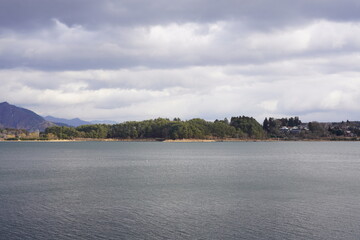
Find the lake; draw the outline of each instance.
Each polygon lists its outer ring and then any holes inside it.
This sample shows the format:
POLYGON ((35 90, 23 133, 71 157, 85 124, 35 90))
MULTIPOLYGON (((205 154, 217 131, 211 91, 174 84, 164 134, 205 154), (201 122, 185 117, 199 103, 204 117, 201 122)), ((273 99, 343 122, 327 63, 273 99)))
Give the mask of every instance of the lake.
POLYGON ((127 142, 0 142, 0 239, 360 239, 360 142, 232 142, 196 143, 127 142))

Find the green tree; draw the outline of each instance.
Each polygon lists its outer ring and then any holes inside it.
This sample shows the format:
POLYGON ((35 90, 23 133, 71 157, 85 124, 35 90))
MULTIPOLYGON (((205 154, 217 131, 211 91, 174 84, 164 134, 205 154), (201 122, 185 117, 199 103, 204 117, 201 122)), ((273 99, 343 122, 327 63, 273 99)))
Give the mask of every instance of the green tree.
POLYGON ((270 128, 269 122, 267 118, 265 118, 263 122, 263 129, 268 132, 270 128))
POLYGON ((230 125, 240 130, 248 136, 246 137, 255 138, 264 138, 266 135, 262 127, 254 118, 251 117, 241 116, 237 117, 232 117, 230 123, 230 125))

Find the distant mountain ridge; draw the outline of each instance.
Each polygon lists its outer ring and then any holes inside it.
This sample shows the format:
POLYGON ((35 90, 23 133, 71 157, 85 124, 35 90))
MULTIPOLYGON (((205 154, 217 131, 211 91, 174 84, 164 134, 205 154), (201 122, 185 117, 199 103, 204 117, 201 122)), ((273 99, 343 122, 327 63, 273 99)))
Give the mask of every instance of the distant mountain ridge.
POLYGON ((78 127, 78 126, 91 124, 93 123, 82 120, 78 118, 70 119, 58 118, 51 116, 47 116, 43 118, 46 120, 55 123, 61 123, 58 125, 64 124, 69 126, 78 127))
POLYGON ((90 122, 93 124, 110 124, 111 125, 116 124, 119 122, 108 120, 95 120, 90 122))
POLYGON ((39 131, 44 131, 46 128, 57 125, 59 126, 76 127, 83 125, 100 124, 115 124, 118 122, 108 120, 86 121, 76 118, 72 119, 58 118, 50 116, 43 117, 30 110, 12 105, 7 102, 2 102, 0 105, 0 128, 5 128, 24 129, 30 132, 39 131))
POLYGON ((77 127, 82 125, 101 124, 116 124, 117 122, 109 120, 103 120, 85 121, 84 120, 77 118, 69 119, 53 117, 54 116, 48 116, 44 117, 46 120, 54 123, 60 126, 63 126, 65 123, 65 126, 70 126, 77 127))
POLYGON ((49 127, 56 125, 51 122, 46 120, 34 112, 30 110, 12 105, 7 102, 2 102, 0 105, 0 127, 5 128, 24 129, 31 132, 38 131, 42 131, 49 127))

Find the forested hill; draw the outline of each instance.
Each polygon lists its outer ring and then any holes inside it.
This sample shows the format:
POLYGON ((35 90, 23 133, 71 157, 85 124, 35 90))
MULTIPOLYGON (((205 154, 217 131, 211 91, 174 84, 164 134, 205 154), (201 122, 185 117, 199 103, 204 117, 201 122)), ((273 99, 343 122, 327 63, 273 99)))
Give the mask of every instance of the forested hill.
POLYGON ((206 121, 198 118, 185 121, 176 118, 172 120, 161 118, 151 120, 139 121, 131 121, 123 123, 111 125, 100 124, 79 126, 75 128, 54 126, 46 129, 45 133, 48 138, 70 139, 77 138, 107 138, 130 139, 208 139, 231 138, 245 138, 262 139, 266 137, 266 134, 261 125, 252 117, 241 116, 239 117, 232 117, 229 123, 228 119, 221 120, 217 120, 213 122, 206 121))
POLYGON ((79 126, 75 128, 54 126, 46 129, 43 137, 49 139, 64 139, 87 138, 104 139, 108 138, 117 139, 156 139, 160 140, 173 139, 247 139, 305 140, 308 139, 314 140, 318 139, 329 140, 360 140, 360 122, 351 122, 349 121, 337 123, 322 123, 316 122, 302 123, 298 117, 276 119, 272 118, 266 118, 261 126, 253 117, 240 116, 238 117, 232 117, 229 122, 226 118, 223 120, 216 120, 212 122, 197 118, 185 121, 176 118, 172 120, 160 118, 142 121, 132 121, 111 125, 100 124, 79 126))

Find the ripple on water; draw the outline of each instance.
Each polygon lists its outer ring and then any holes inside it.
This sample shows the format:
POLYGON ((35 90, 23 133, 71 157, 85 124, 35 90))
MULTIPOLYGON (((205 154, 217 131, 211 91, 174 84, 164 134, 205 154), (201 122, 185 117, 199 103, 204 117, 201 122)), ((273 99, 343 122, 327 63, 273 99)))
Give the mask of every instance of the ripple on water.
POLYGON ((263 143, 259 142, 213 143, 103 143, 86 142, 82 143, 21 143, 0 143, 0 239, 357 239, 360 234, 358 223, 360 208, 358 201, 360 194, 360 151, 357 143, 263 143))

